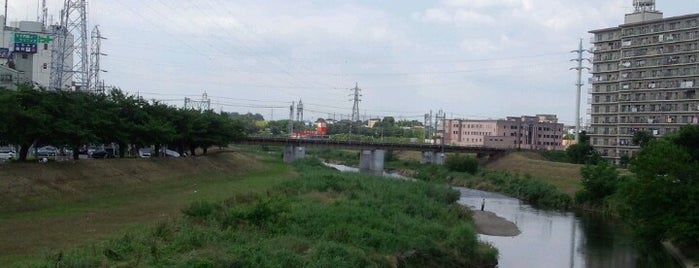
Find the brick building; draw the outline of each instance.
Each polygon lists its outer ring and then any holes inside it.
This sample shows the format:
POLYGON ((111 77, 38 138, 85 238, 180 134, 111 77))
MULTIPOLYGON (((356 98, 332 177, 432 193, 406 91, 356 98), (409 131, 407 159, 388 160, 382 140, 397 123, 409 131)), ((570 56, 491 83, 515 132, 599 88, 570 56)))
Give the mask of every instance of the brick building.
POLYGON ((506 117, 506 119, 494 120, 445 119, 440 133, 444 133, 444 143, 451 145, 466 146, 487 147, 509 149, 548 150, 561 150, 565 148, 562 145, 562 138, 565 133, 564 125, 558 122, 556 115, 537 115, 535 116, 506 117))

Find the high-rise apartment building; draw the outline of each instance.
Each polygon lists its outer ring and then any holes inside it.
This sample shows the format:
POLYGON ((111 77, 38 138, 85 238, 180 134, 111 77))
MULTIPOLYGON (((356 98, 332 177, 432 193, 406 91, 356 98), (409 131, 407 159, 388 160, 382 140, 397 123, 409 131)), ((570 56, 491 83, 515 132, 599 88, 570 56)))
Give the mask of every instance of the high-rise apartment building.
POLYGON ((655 0, 633 0, 634 12, 626 14, 624 24, 614 27, 589 31, 593 34, 593 60, 590 94, 590 126, 588 132, 591 144, 606 158, 617 162, 622 156, 631 156, 639 147, 632 144, 633 135, 639 131, 647 131, 658 136, 668 134, 678 130, 684 124, 699 124, 699 99, 697 95, 699 75, 699 14, 694 14, 664 18, 662 12, 655 10, 655 0))

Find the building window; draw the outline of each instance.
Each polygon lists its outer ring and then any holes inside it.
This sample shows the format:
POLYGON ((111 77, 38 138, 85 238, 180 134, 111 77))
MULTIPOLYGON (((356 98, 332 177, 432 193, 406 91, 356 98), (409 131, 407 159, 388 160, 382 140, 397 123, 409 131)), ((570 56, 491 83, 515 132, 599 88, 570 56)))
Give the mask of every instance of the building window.
POLYGON ((1 74, 0 77, 0 81, 3 82, 12 82, 12 75, 10 74, 1 74))
POLYGON ((48 50, 48 43, 45 43, 44 46, 44 50, 48 50))
POLYGON ((28 59, 28 54, 24 53, 21 54, 22 56, 21 55, 22 59, 28 59))

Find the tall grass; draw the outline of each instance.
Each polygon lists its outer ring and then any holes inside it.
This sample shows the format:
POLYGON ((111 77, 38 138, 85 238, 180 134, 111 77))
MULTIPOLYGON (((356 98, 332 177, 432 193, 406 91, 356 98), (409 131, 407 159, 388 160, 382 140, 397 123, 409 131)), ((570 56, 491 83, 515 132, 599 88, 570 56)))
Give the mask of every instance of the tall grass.
POLYGON ((182 210, 184 216, 177 220, 162 223, 149 230, 122 235, 102 244, 71 250, 60 259, 46 257, 30 263, 30 267, 154 266, 159 267, 428 267, 492 267, 496 264, 497 250, 478 241, 470 220, 469 212, 455 203, 460 194, 446 186, 419 181, 410 182, 350 173, 340 173, 324 167, 317 159, 304 159, 294 163, 298 176, 263 194, 238 194, 220 202, 200 201, 192 203, 182 210))
POLYGON ((556 187, 550 184, 526 174, 522 175, 496 171, 487 170, 483 170, 474 175, 467 172, 460 172, 450 171, 447 167, 436 165, 413 165, 417 171, 414 177, 426 181, 440 183, 445 183, 456 186, 461 186, 476 189, 503 193, 522 200, 534 206, 546 209, 557 209, 564 210, 569 208, 572 204, 572 198, 556 187))

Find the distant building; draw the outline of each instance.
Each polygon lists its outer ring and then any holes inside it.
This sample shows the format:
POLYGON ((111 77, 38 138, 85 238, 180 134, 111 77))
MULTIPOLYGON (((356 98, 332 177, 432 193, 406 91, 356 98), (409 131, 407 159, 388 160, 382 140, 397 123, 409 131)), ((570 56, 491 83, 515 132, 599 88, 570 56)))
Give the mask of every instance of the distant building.
POLYGON ((558 118, 554 115, 538 115, 534 116, 507 117, 507 119, 491 120, 446 119, 444 123, 444 143, 451 145, 465 146, 488 147, 506 149, 551 150, 563 150, 562 137, 565 133, 564 127, 562 123, 558 123, 558 118))
MULTIPOLYGON (((0 69, 0 86, 8 88, 14 88, 17 83, 29 83, 43 87, 48 88, 50 84, 53 51, 53 47, 55 43, 53 31, 57 26, 53 26, 47 27, 40 22, 30 21, 21 21, 17 22, 11 22, 9 26, 0 27, 0 66, 5 67, 0 69), (9 81, 12 76, 13 81, 9 81)), ((64 76, 63 88, 70 88, 72 85, 72 75, 65 71, 64 76)), ((73 66, 73 60, 69 57, 66 61, 64 66, 73 66)), ((0 23, 6 26, 6 18, 0 14, 0 23)), ((73 44, 70 35, 68 44, 73 44)))
POLYGON ((381 119, 377 118, 372 118, 367 121, 367 124, 368 128, 373 128, 377 123, 381 122, 381 119))
POLYGON ((639 131, 647 131, 655 135, 662 136, 676 131, 684 124, 699 124, 699 99, 697 93, 699 76, 699 13, 667 18, 663 18, 663 13, 655 9, 655 0, 634 0, 634 12, 625 15, 624 24, 614 27, 589 31, 593 34, 593 63, 590 93, 591 119, 588 133, 591 144, 602 156, 616 162, 623 156, 631 156, 640 148, 632 144, 633 135, 639 131))

